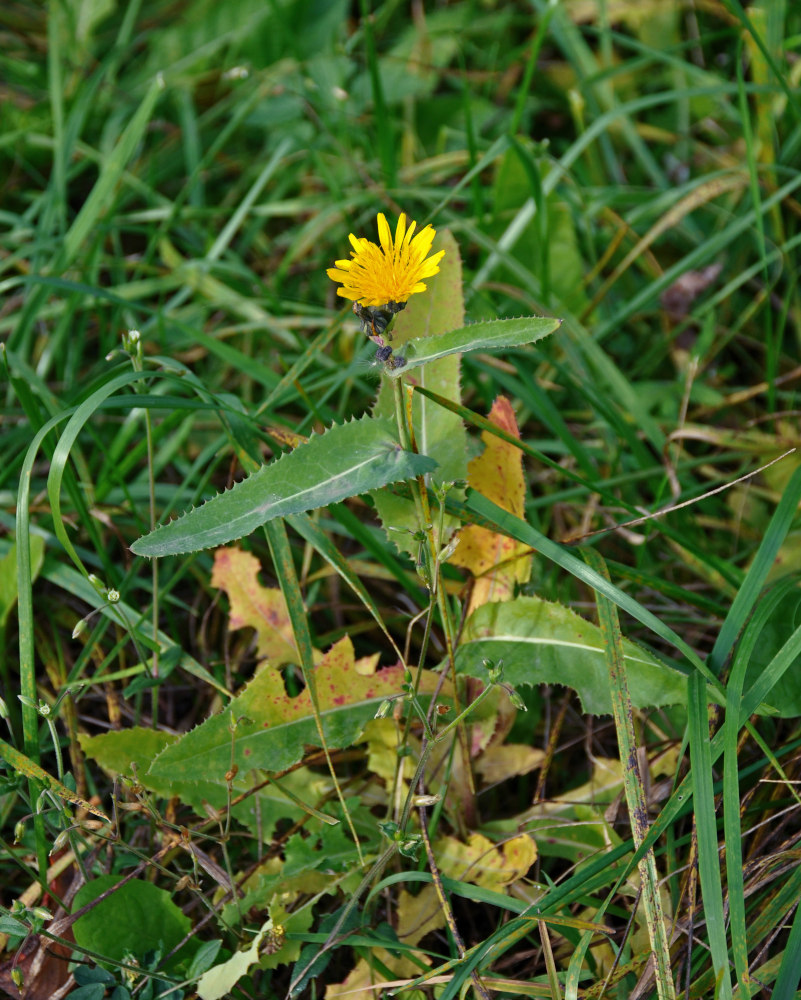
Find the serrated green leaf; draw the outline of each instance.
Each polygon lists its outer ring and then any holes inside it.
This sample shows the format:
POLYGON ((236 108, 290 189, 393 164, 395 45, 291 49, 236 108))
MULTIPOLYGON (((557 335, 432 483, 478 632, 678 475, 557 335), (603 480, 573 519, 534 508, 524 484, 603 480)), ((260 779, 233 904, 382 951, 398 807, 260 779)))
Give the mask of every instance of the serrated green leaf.
POLYGON ((256 472, 226 492, 215 497, 172 522, 137 540, 131 547, 134 554, 152 557, 192 552, 224 544, 247 535, 267 521, 323 506, 395 482, 429 472, 437 465, 433 459, 402 450, 397 441, 393 422, 367 416, 343 425, 336 425, 256 472))
POLYGON ((400 353, 406 361, 404 366, 386 371, 390 377, 396 378, 419 366, 448 355, 478 350, 500 350, 504 348, 520 347, 537 341, 554 332, 561 325, 561 320, 543 317, 522 317, 508 320, 499 320, 477 323, 433 337, 422 338, 410 341, 400 353))
MULTIPOLYGON (((486 604, 477 610, 468 621, 456 657, 456 671, 487 680, 489 676, 482 660, 503 661, 503 679, 513 685, 547 683, 569 686, 578 692, 585 713, 608 714, 613 712, 601 630, 566 607, 534 597, 520 597, 510 602, 486 604)), ((684 677, 629 641, 623 640, 624 658, 632 702, 637 708, 686 703, 686 683, 684 677)))
MULTIPOLYGON (((231 720, 239 720, 233 738, 233 760, 241 770, 262 769, 278 771, 289 767, 302 758, 306 747, 321 745, 308 688, 295 697, 287 696, 280 673, 268 669, 260 672, 231 704, 168 747, 153 762, 149 774, 174 780, 189 780, 200 775, 211 781, 228 772, 232 762, 231 720)), ((328 749, 337 749, 352 744, 384 699, 400 693, 404 672, 400 664, 366 675, 358 672, 350 639, 346 637, 329 650, 314 671, 321 723, 328 749)), ((430 690, 437 677, 425 673, 420 688, 430 690)))

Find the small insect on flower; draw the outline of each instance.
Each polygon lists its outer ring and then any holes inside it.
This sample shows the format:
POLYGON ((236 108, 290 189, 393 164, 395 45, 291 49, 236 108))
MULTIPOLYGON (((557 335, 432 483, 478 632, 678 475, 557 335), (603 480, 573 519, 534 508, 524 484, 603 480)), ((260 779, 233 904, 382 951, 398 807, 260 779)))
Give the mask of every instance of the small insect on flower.
POLYGON ((337 260, 335 267, 327 270, 328 277, 342 286, 337 289, 337 295, 351 300, 361 307, 377 307, 384 311, 393 305, 398 312, 412 295, 426 290, 425 279, 439 273, 439 263, 446 251, 441 251, 429 256, 436 231, 428 224, 415 237, 416 222, 412 221, 407 229, 406 214, 401 214, 393 237, 385 216, 380 212, 377 217, 380 246, 364 238, 348 235, 352 246, 351 259, 337 260))
POLYGON ((359 317, 362 332, 372 338, 380 338, 387 330, 394 316, 405 308, 406 303, 389 302, 384 306, 364 306, 357 302, 353 302, 353 312, 359 317))

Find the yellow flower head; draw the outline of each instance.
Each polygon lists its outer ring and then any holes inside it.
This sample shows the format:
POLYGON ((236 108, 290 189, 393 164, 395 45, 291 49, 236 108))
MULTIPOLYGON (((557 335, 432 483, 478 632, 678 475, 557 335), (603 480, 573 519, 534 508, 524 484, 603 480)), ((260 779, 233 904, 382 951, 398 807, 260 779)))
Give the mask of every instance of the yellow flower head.
POLYGON ((386 217, 379 213, 377 217, 380 246, 350 233, 349 239, 353 248, 350 260, 336 260, 336 267, 327 269, 328 277, 341 284, 336 294, 365 306, 384 306, 391 302, 404 304, 412 294, 424 291, 427 285, 422 280, 439 273, 439 262, 446 251, 440 251, 427 258, 436 232, 429 224, 413 237, 416 226, 414 220, 406 229, 406 215, 401 213, 393 239, 386 217))

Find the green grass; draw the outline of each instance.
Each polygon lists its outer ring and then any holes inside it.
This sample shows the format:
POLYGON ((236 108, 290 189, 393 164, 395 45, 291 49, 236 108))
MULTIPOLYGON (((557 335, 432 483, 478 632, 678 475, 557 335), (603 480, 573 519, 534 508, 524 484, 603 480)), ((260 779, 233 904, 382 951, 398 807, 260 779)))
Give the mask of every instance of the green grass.
MULTIPOLYGON (((801 13, 784 0, 712 5, 518 2, 376 5, 302 0, 79 5, 13 5, 3 13, 0 250, 2 400, 0 446, 0 680, 5 723, 0 746, 0 991, 53 992, 73 972, 77 1000, 190 995, 201 974, 262 937, 261 965, 244 968, 231 997, 332 996, 358 965, 358 985, 400 979, 397 996, 797 997, 799 989, 799 540, 798 384, 801 313, 798 284, 801 13), (367 495, 270 522, 240 544, 261 563, 260 583, 287 602, 282 634, 297 652, 256 673, 263 646, 228 617, 236 598, 219 580, 212 550, 148 561, 130 552, 136 540, 322 429, 371 413, 380 381, 373 350, 324 271, 348 252, 348 233, 376 239, 376 213, 401 213, 452 235, 460 252, 466 321, 559 316, 559 331, 529 346, 462 355, 460 397, 449 394, 477 456, 495 398, 510 398, 520 432, 526 499, 516 514, 475 492, 443 497, 442 524, 487 524, 533 555, 515 595, 563 604, 602 629, 602 672, 616 715, 582 714, 592 689, 561 687, 559 661, 532 660, 532 684, 514 673, 527 622, 516 621, 506 665, 525 713, 497 685, 482 689, 461 647, 471 574, 453 560, 436 567, 439 501, 413 480, 389 501, 367 495), (398 668, 395 733, 349 714, 340 738, 323 716, 281 747, 283 765, 233 772, 240 741, 266 701, 248 701, 247 681, 294 698, 329 676, 355 699, 361 680, 319 657, 349 640, 356 656, 398 668), (682 704, 638 703, 616 617, 624 633, 682 683, 682 704), (403 688, 403 669, 449 662, 459 677, 445 682, 440 730, 423 722, 432 690, 403 688), (109 875, 134 877, 74 937, 70 918, 109 875), (502 862, 504 843, 532 853, 507 882, 474 870, 502 862), (198 738, 215 763, 198 771, 177 736, 215 716, 198 738), (151 917, 127 936, 115 922, 134 910, 139 890, 151 917), (414 804, 414 767, 434 800, 414 804), (191 930, 190 951, 167 954, 191 930)), ((426 385, 426 437, 444 425, 443 388, 426 385)))

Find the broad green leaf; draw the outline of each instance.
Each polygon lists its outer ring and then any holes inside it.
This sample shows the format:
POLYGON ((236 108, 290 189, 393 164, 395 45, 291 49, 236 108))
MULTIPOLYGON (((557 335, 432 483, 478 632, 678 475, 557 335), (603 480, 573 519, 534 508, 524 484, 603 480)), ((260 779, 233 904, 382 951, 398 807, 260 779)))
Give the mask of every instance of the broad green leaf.
POLYGON ((247 535, 269 520, 324 506, 373 489, 431 471, 436 463, 428 457, 403 451, 398 444, 392 422, 367 416, 343 425, 336 425, 256 472, 224 493, 220 494, 174 521, 137 540, 131 547, 134 554, 152 557, 192 552, 224 544, 247 535))
MULTIPOLYGON (((464 308, 461 261, 458 246, 452 235, 446 230, 438 233, 433 250, 446 250, 438 274, 429 280, 427 293, 412 297, 406 309, 397 316, 392 331, 392 345, 401 357, 408 342, 422 338, 428 340, 464 326, 464 308)), ((461 481, 467 477, 467 434, 461 417, 455 412, 445 410, 415 392, 412 404, 412 418, 417 449, 437 462, 438 466, 431 478, 436 483, 461 481)), ((373 499, 383 524, 394 529, 389 537, 400 549, 415 557, 413 533, 419 526, 413 501, 387 491, 375 491, 373 499)), ((421 368, 412 379, 415 383, 457 403, 460 399, 460 354, 454 353, 435 360, 421 368)), ((394 418, 395 408, 393 387, 388 379, 383 379, 373 415, 394 418)), ((458 525, 457 519, 446 517, 441 542, 445 543, 458 525)))
MULTIPOLYGON (((75 921, 73 927, 76 943, 112 961, 124 961, 133 956, 141 962, 146 958, 148 952, 160 951, 163 957, 181 942, 191 929, 191 921, 173 901, 168 892, 143 879, 134 879, 124 884, 75 921)), ((122 879, 121 875, 102 875, 83 886, 75 896, 74 909, 79 909, 114 887, 122 879)), ((166 964, 167 971, 173 970, 185 960, 190 960, 198 945, 190 943, 181 948, 166 964)))
MULTIPOLYGON (((293 697, 287 696, 280 672, 268 669, 260 672, 230 705, 168 747, 153 761, 149 774, 161 777, 168 776, 173 780, 190 780, 200 775, 207 779, 222 776, 229 770, 233 759, 240 769, 260 768, 272 771, 288 768, 301 759, 307 746, 317 747, 320 743, 308 689, 293 697), (230 728, 232 719, 239 720, 233 735, 230 728)), ((360 673, 349 637, 345 637, 329 650, 315 670, 315 682, 323 732, 329 750, 351 745, 385 698, 401 693, 404 671, 400 664, 369 674, 360 673)), ((426 674, 421 682, 421 688, 431 690, 435 676, 426 674)))
MULTIPOLYGON (((124 730, 112 731, 95 736, 79 735, 79 743, 84 754, 111 773, 135 778, 145 788, 164 798, 176 797, 202 815, 206 804, 223 811, 229 802, 229 790, 223 774, 215 781, 210 773, 177 780, 168 774, 155 776, 147 773, 150 765, 160 752, 180 740, 178 735, 144 727, 132 727, 124 730)), ((281 778, 280 787, 270 783, 231 807, 232 816, 244 826, 265 838, 270 838, 280 820, 297 821, 307 814, 282 792, 283 788, 313 806, 326 787, 323 779, 302 768, 281 778), (320 790, 314 787, 319 780, 320 790)), ((251 790, 254 782, 249 772, 240 771, 232 780, 231 789, 235 798, 251 790)))
MULTIPOLYGON (((513 685, 546 683, 570 686, 577 692, 585 712, 592 714, 605 714, 613 712, 600 629, 566 607, 534 597, 520 597, 510 602, 487 604, 478 609, 468 621, 456 658, 457 671, 486 680, 488 676, 483 660, 503 661, 504 679, 513 685)), ((633 705, 639 708, 686 702, 686 684, 684 678, 629 641, 624 641, 624 658, 633 705)))
POLYGON ((404 366, 388 370, 387 374, 393 379, 406 374, 412 369, 452 354, 480 350, 499 350, 523 346, 536 342, 555 331, 560 326, 561 320, 542 317, 524 317, 514 319, 480 322, 433 337, 413 340, 408 343, 401 353, 406 362, 404 366))

